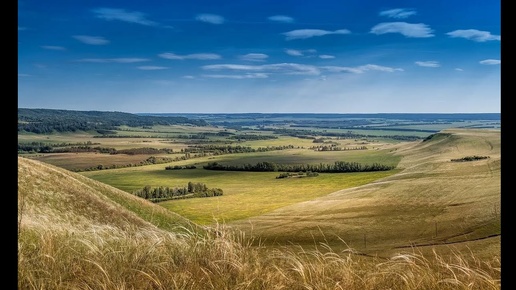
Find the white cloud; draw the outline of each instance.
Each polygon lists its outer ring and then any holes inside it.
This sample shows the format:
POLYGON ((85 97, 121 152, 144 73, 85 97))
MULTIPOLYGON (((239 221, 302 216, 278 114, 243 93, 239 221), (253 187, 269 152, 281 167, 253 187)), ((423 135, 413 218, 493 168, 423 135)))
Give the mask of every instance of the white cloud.
POLYGON ((279 22, 290 23, 294 22, 294 19, 292 17, 283 15, 276 15, 268 17, 269 20, 279 22))
POLYGON ((440 66, 439 62, 435 61, 416 61, 415 64, 419 65, 417 66, 428 67, 440 67, 440 66))
POLYGON ((229 64, 207 65, 202 67, 203 69, 208 70, 224 70, 247 71, 258 71, 262 72, 292 74, 315 75, 319 75, 320 73, 319 69, 314 66, 301 64, 291 63, 276 63, 278 64, 256 65, 249 65, 229 64))
POLYGON ((268 55, 260 53, 250 53, 248 54, 239 56, 239 57, 241 60, 250 61, 263 61, 268 58, 268 55))
POLYGON ((303 56, 303 53, 301 51, 292 49, 286 49, 285 51, 288 55, 295 56, 303 56))
POLYGON ((399 68, 394 68, 377 65, 371 64, 366 64, 368 65, 359 66, 358 69, 360 69, 362 71, 377 71, 388 72, 403 71, 403 69, 399 68))
POLYGON ((471 40, 478 42, 483 42, 492 40, 496 40, 500 41, 502 36, 498 35, 493 35, 489 32, 485 31, 481 31, 473 29, 468 29, 466 30, 457 30, 446 33, 448 35, 453 38, 463 38, 471 40))
POLYGON ((347 67, 335 66, 324 66, 320 68, 329 72, 336 73, 344 72, 355 73, 362 73, 363 71, 358 68, 347 67))
POLYGON ((137 67, 138 69, 143 70, 159 70, 168 69, 168 67, 158 66, 141 66, 137 67))
POLYGON ((332 55, 319 55, 319 58, 324 59, 333 59, 336 57, 332 55))
POLYGON ((480 64, 487 65, 496 65, 501 64, 501 61, 497 59, 485 59, 487 60, 483 60, 479 62, 480 64))
POLYGON ((97 36, 77 35, 74 35, 73 37, 78 40, 86 44, 95 45, 104 45, 109 43, 109 40, 107 40, 103 37, 97 36))
POLYGON ((367 71, 373 71, 390 72, 403 71, 403 69, 399 68, 395 68, 377 65, 371 64, 369 64, 365 65, 354 67, 329 66, 324 66, 320 68, 329 72, 339 73, 340 72, 359 73, 363 73, 367 71))
POLYGON ((149 61, 149 59, 141 58, 109 58, 105 59, 95 58, 90 58, 86 59, 83 59, 77 60, 81 62, 102 63, 132 63, 149 61))
POLYGON ((314 57, 317 52, 317 50, 315 49, 297 50, 293 49, 285 49, 285 53, 292 56, 301 56, 314 57), (312 54, 310 55, 305 55, 307 54, 312 54))
POLYGON ((465 71, 461 68, 455 68, 456 71, 465 71))
POLYGON ((65 51, 66 49, 66 48, 59 46, 53 46, 45 45, 40 47, 42 47, 42 48, 50 50, 65 51))
POLYGON ((246 73, 248 74, 240 75, 232 75, 216 74, 212 74, 202 75, 203 77, 214 78, 219 78, 238 79, 247 79, 264 78, 268 78, 268 75, 264 73, 246 73))
POLYGON ((18 31, 23 31, 28 29, 26 27, 22 27, 18 26, 18 31))
POLYGON ((211 53, 199 53, 195 54, 179 55, 172 53, 163 53, 158 55, 159 56, 166 59, 175 60, 195 59, 200 60, 210 60, 221 59, 221 56, 217 54, 211 53))
POLYGON ((222 16, 213 14, 200 14, 195 17, 196 20, 213 24, 220 24, 224 23, 225 19, 222 16))
POLYGON ((382 34, 391 33, 399 33, 407 37, 416 38, 423 38, 432 37, 435 35, 431 33, 434 31, 426 25, 421 23, 419 24, 414 24, 403 22, 388 22, 386 23, 381 23, 376 25, 372 28, 370 32, 378 35, 382 34))
POLYGON ((390 72, 403 71, 403 69, 370 64, 354 67, 328 66, 323 66, 319 67, 315 66, 293 63, 276 63, 278 64, 254 65, 226 64, 208 65, 201 67, 205 70, 224 71, 222 70, 239 71, 244 71, 265 73, 267 74, 278 73, 292 75, 321 75, 321 70, 333 73, 347 72, 356 74, 371 71, 390 72))
POLYGON ((195 79, 195 77, 191 75, 186 75, 181 78, 190 79, 195 79))
POLYGON ((412 9, 400 8, 396 8, 398 9, 393 9, 381 11, 379 14, 381 16, 385 16, 390 18, 403 19, 416 14, 416 11, 412 9))
POLYGON ((153 21, 146 19, 145 14, 137 11, 130 12, 123 9, 103 8, 99 8, 93 10, 97 17, 108 21, 115 20, 144 25, 150 26, 157 25, 157 23, 153 21))
POLYGON ((322 30, 318 29, 298 29, 300 30, 295 30, 283 33, 282 34, 286 36, 286 40, 301 39, 305 39, 318 36, 321 36, 333 34, 348 34, 351 32, 350 31, 346 29, 342 29, 333 31, 322 30))

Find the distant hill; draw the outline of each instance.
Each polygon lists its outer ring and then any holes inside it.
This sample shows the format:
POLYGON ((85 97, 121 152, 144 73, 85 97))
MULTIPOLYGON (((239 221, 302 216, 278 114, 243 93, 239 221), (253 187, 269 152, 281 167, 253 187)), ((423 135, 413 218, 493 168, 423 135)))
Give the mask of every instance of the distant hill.
POLYGON ((203 126, 208 124, 205 120, 193 119, 181 116, 145 116, 121 112, 95 111, 80 111, 68 110, 46 109, 40 109, 18 108, 18 132, 23 131, 35 133, 68 132, 96 130, 100 133, 105 131, 114 130, 119 126, 125 125, 133 127, 143 126, 162 125, 187 124, 197 126, 203 126))

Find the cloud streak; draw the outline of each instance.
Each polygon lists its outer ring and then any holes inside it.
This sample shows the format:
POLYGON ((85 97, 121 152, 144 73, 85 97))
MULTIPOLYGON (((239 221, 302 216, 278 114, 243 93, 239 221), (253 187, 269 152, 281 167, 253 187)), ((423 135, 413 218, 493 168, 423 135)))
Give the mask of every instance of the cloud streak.
POLYGON ((77 40, 86 44, 93 45, 105 45, 109 43, 109 40, 105 39, 104 37, 96 36, 78 35, 74 35, 73 38, 77 39, 77 40))
POLYGON ((381 16, 385 16, 391 18, 400 19, 404 19, 414 15, 416 15, 416 11, 412 9, 401 8, 397 8, 395 9, 385 10, 380 12, 379 15, 381 16))
POLYGON ((416 61, 415 64, 422 67, 430 67, 434 68, 436 67, 440 67, 440 66, 439 62, 435 61, 416 61))
POLYGON ((419 24, 415 24, 403 22, 387 22, 385 23, 380 23, 371 28, 370 33, 376 34, 378 35, 390 33, 398 33, 410 38, 426 38, 434 36, 433 31, 428 25, 420 23, 419 24))
POLYGON ((168 69, 168 67, 158 66, 141 66, 137 67, 138 69, 143 70, 159 70, 168 69))
POLYGON ((84 59, 77 60, 80 62, 101 63, 134 63, 141 62, 150 61, 150 59, 142 58, 88 58, 84 59))
POLYGON ((345 72, 359 74, 364 73, 368 71, 373 71, 388 72, 390 73, 399 71, 403 71, 403 69, 399 68, 395 68, 377 65, 371 64, 368 64, 360 66, 354 67, 330 66, 325 66, 319 67, 322 69, 326 71, 336 73, 345 72))
POLYGON ((324 30, 318 29, 300 29, 298 30, 293 30, 288 32, 282 33, 282 34, 286 36, 286 40, 303 39, 322 36, 326 35, 339 34, 341 35, 350 33, 350 31, 346 29, 341 29, 333 31, 324 30))
POLYGON ((500 41, 502 36, 498 35, 494 35, 487 31, 482 31, 474 29, 468 29, 466 30, 457 30, 446 33, 449 36, 453 38, 463 38, 474 41, 479 42, 484 42, 494 40, 500 41))
POLYGON ((276 15, 268 17, 268 20, 276 22, 290 23, 294 22, 294 19, 292 17, 283 15, 276 15))
POLYGON ((265 54, 259 53, 247 53, 249 54, 239 56, 239 59, 246 61, 265 61, 269 56, 265 54))
POLYGON ((67 50, 66 49, 65 47, 59 46, 54 46, 45 45, 41 46, 42 48, 50 50, 63 51, 67 50))
POLYGON ((497 59, 485 59, 487 60, 483 60, 479 62, 480 64, 487 65, 496 65, 501 64, 501 61, 497 59))
POLYGON ((213 24, 221 24, 225 22, 225 20, 223 16, 212 14, 199 14, 194 18, 199 21, 208 23, 213 24))
POLYGON ((146 15, 144 13, 136 11, 125 11, 124 9, 106 8, 99 8, 92 10, 94 14, 95 13, 97 18, 103 19, 108 21, 112 21, 114 20, 138 24, 142 25, 151 26, 157 25, 157 23, 153 21, 146 19, 146 15))
POLYGON ((240 75, 236 75, 218 74, 208 74, 203 75, 201 76, 211 78, 226 79, 259 79, 268 78, 268 75, 265 73, 245 73, 247 74, 240 75))
POLYGON ((221 71, 223 70, 247 72, 255 72, 264 73, 268 75, 275 73, 294 75, 320 75, 322 71, 333 73, 339 73, 343 72, 359 74, 369 71, 392 72, 403 71, 403 69, 370 64, 354 67, 330 66, 322 66, 320 67, 309 65, 293 63, 276 63, 278 64, 254 65, 226 64, 208 65, 201 67, 205 70, 221 71))
POLYGON ((195 54, 179 55, 172 53, 162 53, 158 55, 159 57, 171 60, 184 60, 188 59, 205 60, 214 60, 223 58, 220 55, 212 53, 199 53, 195 54))
POLYGON ((280 73, 298 75, 317 75, 321 73, 318 68, 314 66, 301 64, 291 63, 276 63, 278 64, 256 65, 250 65, 228 64, 207 65, 202 67, 203 69, 208 70, 222 70, 245 71, 254 71, 274 73, 280 73))

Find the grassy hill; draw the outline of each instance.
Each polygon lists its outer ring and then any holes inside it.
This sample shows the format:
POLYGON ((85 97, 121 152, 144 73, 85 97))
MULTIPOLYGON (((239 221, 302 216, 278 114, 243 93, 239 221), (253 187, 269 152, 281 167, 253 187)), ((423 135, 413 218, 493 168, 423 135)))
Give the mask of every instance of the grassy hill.
POLYGON ((399 165, 401 172, 364 186, 338 191, 327 196, 281 208, 267 214, 231 224, 201 227, 170 211, 115 188, 64 169, 22 157, 18 157, 18 289, 500 289, 500 132, 463 130, 443 132, 426 141, 391 147, 403 157, 399 165), (488 155, 488 159, 469 162, 453 162, 449 160, 470 155, 488 155), (300 246, 271 246, 253 237, 266 241, 287 241, 287 236, 300 246), (336 246, 333 236, 347 240, 346 247, 336 246), (303 247, 316 242, 316 248, 303 247))
POLYGON ((414 142, 393 146, 391 150, 403 157, 397 167, 401 172, 365 185, 338 191, 322 197, 284 207, 263 215, 230 223, 231 226, 239 228, 269 244, 297 244, 312 245, 324 242, 337 246, 351 247, 370 254, 380 254, 414 246, 451 244, 472 247, 476 253, 484 252, 486 256, 499 252, 501 228, 500 214, 501 196, 501 173, 500 132, 484 130, 461 130, 456 129, 441 132, 422 142, 414 142), (475 155, 486 156, 490 158, 469 162, 452 162, 451 160, 475 155))

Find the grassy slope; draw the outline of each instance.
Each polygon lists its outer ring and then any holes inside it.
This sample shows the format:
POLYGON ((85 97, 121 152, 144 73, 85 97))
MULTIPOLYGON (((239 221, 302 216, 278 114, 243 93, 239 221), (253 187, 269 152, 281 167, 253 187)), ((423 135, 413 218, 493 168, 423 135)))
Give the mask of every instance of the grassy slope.
MULTIPOLYGON (((288 206, 260 216, 234 222, 229 224, 266 241, 285 243, 316 244, 320 242, 343 243, 340 238, 350 247, 372 253, 405 246, 469 241, 499 235, 501 231, 500 218, 501 173, 500 162, 500 132, 481 130, 447 130, 452 135, 440 135, 430 141, 405 144, 395 150, 403 158, 397 168, 403 169, 400 173, 366 185, 340 191, 312 200, 288 206), (471 162, 450 162, 454 158, 460 158, 472 155, 490 156, 489 159, 471 162)), ((499 237, 493 237, 490 242, 466 243, 478 251, 486 247, 495 251, 500 250, 499 237)))
POLYGON ((21 157, 18 157, 18 194, 20 219, 23 225, 35 227, 54 227, 58 229, 77 231, 115 227, 123 230, 131 228, 136 230, 141 229, 161 228, 165 230, 174 231, 185 229, 192 230, 198 227, 188 220, 159 206, 107 185, 55 166, 21 157))

